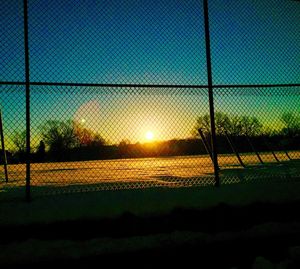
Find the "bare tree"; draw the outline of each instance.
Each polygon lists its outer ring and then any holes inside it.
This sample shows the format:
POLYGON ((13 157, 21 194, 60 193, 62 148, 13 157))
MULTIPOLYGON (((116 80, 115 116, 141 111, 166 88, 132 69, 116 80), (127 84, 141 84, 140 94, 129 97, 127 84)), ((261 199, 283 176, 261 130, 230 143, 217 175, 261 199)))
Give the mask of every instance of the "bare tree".
POLYGON ((300 116, 295 113, 289 112, 282 114, 281 120, 284 126, 281 132, 285 135, 293 136, 297 136, 300 135, 300 116))
POLYGON ((258 119, 259 118, 247 116, 236 116, 231 119, 231 134, 236 135, 243 135, 245 134, 249 136, 255 136, 261 134, 263 126, 258 119))
POLYGON ((26 148, 26 132, 25 130, 21 132, 14 132, 12 136, 12 141, 15 147, 17 152, 25 152, 26 148))
POLYGON ((49 147, 49 151, 55 153, 55 155, 60 154, 78 145, 78 141, 75 130, 73 121, 70 120, 65 122, 55 120, 51 120, 49 121, 48 121, 41 127, 43 140, 48 147, 49 147))
MULTIPOLYGON (((252 136, 258 135, 261 133, 263 125, 260 122, 257 117, 243 116, 231 116, 223 112, 215 112, 215 117, 216 135, 223 135, 226 133, 233 135, 242 135, 246 134, 252 136)), ((199 117, 196 124, 196 130, 200 129, 206 134, 210 132, 210 118, 208 113, 204 115, 199 117)))
POLYGON ((79 146, 101 146, 105 144, 105 140, 101 137, 101 135, 83 126, 79 123, 74 123, 74 128, 76 137, 79 144, 79 146))

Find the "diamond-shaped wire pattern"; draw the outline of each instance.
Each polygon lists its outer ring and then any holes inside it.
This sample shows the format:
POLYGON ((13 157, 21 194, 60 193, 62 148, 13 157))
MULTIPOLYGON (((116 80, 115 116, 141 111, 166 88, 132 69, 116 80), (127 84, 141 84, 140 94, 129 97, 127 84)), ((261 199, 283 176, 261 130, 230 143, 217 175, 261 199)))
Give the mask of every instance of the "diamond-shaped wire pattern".
MULTIPOLYGON (((116 0, 60 1, 28 0, 28 17, 30 89, 31 187, 35 195, 39 194, 99 190, 133 189, 155 187, 179 187, 204 186, 216 184, 212 155, 210 117, 206 59, 204 21, 202 1, 196 0, 187 1, 171 0, 152 1, 140 0, 120 1, 116 0)), ((210 30, 214 105, 219 172, 222 184, 281 180, 290 181, 299 179, 300 140, 300 45, 300 33, 297 24, 300 20, 300 4, 296 1, 269 4, 269 1, 232 1, 208 0, 210 30)), ((5 191, 20 190, 24 196, 26 169, 26 91, 24 57, 23 1, 5 1, 1 1, 0 28, 1 39, 0 62, 0 99, 5 155, 1 144, 1 155, 0 188, 5 191), (5 167, 8 173, 8 182, 6 182, 5 167)))
POLYGON ((258 177, 262 178, 269 177, 295 177, 299 175, 298 163, 293 161, 300 159, 300 145, 299 141, 300 135, 300 87, 290 87, 252 88, 218 88, 214 89, 215 114, 216 130, 218 144, 219 164, 222 169, 220 174, 224 176, 223 183, 235 177, 241 180, 247 180, 258 177))
POLYGON ((0 81, 24 81, 24 37, 23 24, 24 26, 23 17, 23 0, 15 0, 13 1, 5 0, 0 2, 0 60, 0 81))
POLYGON ((156 84, 204 84, 206 79, 205 64, 205 54, 203 38, 202 15, 201 2, 191 4, 185 1, 140 1, 132 0, 126 1, 112 0, 110 1, 29 1, 30 43, 32 81, 76 82, 93 83, 156 84))
POLYGON ((208 100, 207 89, 199 89, 119 88, 85 87, 52 87, 32 86, 32 148, 36 150, 36 163, 32 164, 31 185, 44 186, 92 185, 98 188, 114 188, 115 183, 125 186, 170 186, 174 187, 182 185, 207 184, 203 177, 212 177, 213 171, 210 159, 205 156, 193 156, 205 153, 201 141, 193 136, 197 116, 208 113, 207 105, 208 100), (45 154, 39 158, 38 153, 41 143, 45 145, 45 154), (41 103, 41 97, 45 102, 41 103))
POLYGON ((2 147, 1 145, 0 161, 1 165, 0 176, 0 188, 21 187, 25 185, 25 166, 26 154, 25 156, 26 147, 25 138, 26 140, 25 125, 26 121, 25 116, 25 86, 7 85, 0 85, 0 98, 2 122, 3 123, 2 127, 4 140, 5 152, 4 156, 2 147), (7 160, 8 182, 6 183, 4 160, 5 155, 7 160))
POLYGON ((299 68, 300 50, 300 33, 299 29, 300 13, 300 4, 296 1, 286 1, 282 2, 278 1, 232 1, 214 0, 209 2, 210 12, 211 47, 212 55, 213 75, 215 84, 263 84, 292 83, 299 82, 300 78, 299 68))

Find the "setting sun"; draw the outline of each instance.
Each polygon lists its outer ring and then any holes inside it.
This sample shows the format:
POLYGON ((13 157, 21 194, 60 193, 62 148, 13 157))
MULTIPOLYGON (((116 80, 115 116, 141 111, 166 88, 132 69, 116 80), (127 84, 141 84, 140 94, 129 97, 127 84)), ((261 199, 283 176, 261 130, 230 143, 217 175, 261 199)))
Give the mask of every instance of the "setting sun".
POLYGON ((153 140, 154 136, 153 132, 149 131, 148 131, 145 136, 147 140, 150 140, 148 141, 153 140))

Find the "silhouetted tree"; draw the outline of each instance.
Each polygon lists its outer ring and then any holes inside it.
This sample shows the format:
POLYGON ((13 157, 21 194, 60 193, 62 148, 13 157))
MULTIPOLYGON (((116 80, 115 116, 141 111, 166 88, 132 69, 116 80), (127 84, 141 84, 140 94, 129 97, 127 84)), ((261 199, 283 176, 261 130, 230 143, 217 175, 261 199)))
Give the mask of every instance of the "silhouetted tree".
POLYGON ((105 140, 101 137, 101 135, 89 129, 78 123, 74 123, 75 135, 76 135, 79 146, 88 146, 93 147, 102 146, 105 144, 105 140))
POLYGON ((119 147, 122 147, 127 146, 131 144, 130 140, 126 139, 124 139, 119 143, 119 147))
POLYGON ((102 138, 100 134, 94 134, 93 139, 91 142, 90 146, 93 147, 97 147, 104 146, 106 144, 106 140, 105 142, 104 138, 102 138))
POLYGON ((62 121, 50 120, 45 123, 42 127, 42 134, 43 140, 48 147, 50 152, 55 159, 60 160, 62 159, 64 153, 65 153, 70 149, 78 145, 78 141, 76 135, 73 121, 69 121, 63 122, 62 121))
POLYGON ((198 137, 198 129, 201 128, 203 132, 207 134, 208 133, 209 133, 211 128, 210 127, 210 118, 209 114, 205 114, 205 115, 198 117, 196 123, 195 132, 198 137))
POLYGON ((129 140, 128 139, 124 139, 119 143, 118 148, 118 150, 119 156, 125 158, 125 157, 129 157, 130 155, 130 151, 132 148, 132 146, 129 140))
MULTIPOLYGON (((216 112, 215 115, 215 121, 216 133, 217 135, 221 135, 224 134, 225 131, 229 132, 231 128, 231 121, 229 117, 226 113, 222 112, 216 112)), ((201 128, 205 135, 206 134, 211 132, 210 122, 210 118, 209 114, 204 114, 206 115, 200 116, 197 120, 196 127, 197 131, 200 127, 201 128)))
MULTIPOLYGON (((260 122, 256 117, 242 116, 230 116, 223 112, 215 112, 215 117, 216 135, 224 135, 225 131, 230 134, 238 136, 239 135, 248 134, 249 136, 253 136, 261 134, 262 129, 263 125, 260 122)), ((201 116, 197 119, 196 127, 197 131, 200 127, 205 134, 210 133, 210 115, 206 114, 201 116)))
POLYGON ((90 131, 92 130, 86 128, 82 125, 78 123, 74 123, 74 129, 75 135, 77 138, 80 147, 81 146, 86 146, 90 145, 93 139, 94 135, 93 131, 90 131))
POLYGON ((246 134, 249 136, 254 136, 259 135, 263 132, 262 131, 263 126, 257 118, 253 116, 252 117, 248 116, 236 116, 231 118, 230 134, 235 135, 242 135, 246 134))
POLYGON ((23 132, 14 132, 12 136, 12 141, 14 145, 15 149, 14 158, 15 158, 17 162, 24 162, 26 159, 26 131, 21 131, 23 132))
POLYGON ((15 147, 17 152, 25 152, 26 148, 26 131, 21 131, 23 132, 14 132, 12 136, 12 141, 15 147))
POLYGON ((281 131, 283 135, 292 136, 299 136, 300 134, 300 116, 295 113, 289 112, 282 114, 281 120, 284 126, 281 131))
POLYGON ((216 131, 217 135, 221 135, 225 133, 226 132, 230 132, 231 128, 232 128, 231 125, 232 125, 231 120, 227 114, 222 112, 216 112, 215 115, 215 121, 216 131))

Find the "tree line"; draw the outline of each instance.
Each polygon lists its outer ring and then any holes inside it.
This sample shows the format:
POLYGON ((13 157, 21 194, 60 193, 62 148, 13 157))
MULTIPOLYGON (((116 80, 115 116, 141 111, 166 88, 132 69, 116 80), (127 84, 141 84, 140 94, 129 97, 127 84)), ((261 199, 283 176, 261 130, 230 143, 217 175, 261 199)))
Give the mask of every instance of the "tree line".
MULTIPOLYGON (((197 119, 193 132, 193 137, 188 139, 177 139, 147 143, 132 143, 128 140, 124 139, 119 144, 111 145, 104 140, 100 133, 97 133, 85 127, 81 124, 70 120, 66 121, 51 120, 47 122, 40 127, 41 140, 36 148, 31 150, 31 162, 72 161, 125 158, 156 157, 207 154, 198 132, 200 128, 210 144, 210 118, 209 113, 201 116, 197 119)), ((282 128, 276 129, 264 126, 257 117, 244 115, 244 116, 229 115, 223 112, 216 112, 215 117, 216 133, 219 153, 229 153, 231 150, 226 139, 226 135, 230 136, 240 152, 252 151, 244 136, 249 136, 259 151, 268 151, 268 144, 279 146, 278 151, 282 146, 285 150, 300 149, 300 116, 295 113, 284 113, 281 117, 282 128)), ((26 133, 25 132, 15 132, 12 137, 12 141, 14 145, 14 151, 8 154, 11 163, 21 163, 25 161, 26 153, 26 133)))
MULTIPOLYGON (((283 126, 281 129, 272 129, 269 125, 269 127, 264 126, 257 117, 244 115, 242 116, 234 115, 230 115, 226 113, 222 112, 215 112, 215 119, 216 135, 224 135, 226 131, 229 135, 238 136, 246 135, 251 136, 256 136, 263 135, 270 136, 279 135, 286 136, 291 138, 299 135, 300 125, 300 116, 295 113, 289 112, 285 113, 281 116, 280 120, 283 126)), ((196 129, 200 128, 206 133, 210 133, 210 118, 209 114, 205 114, 197 119, 196 129)))

